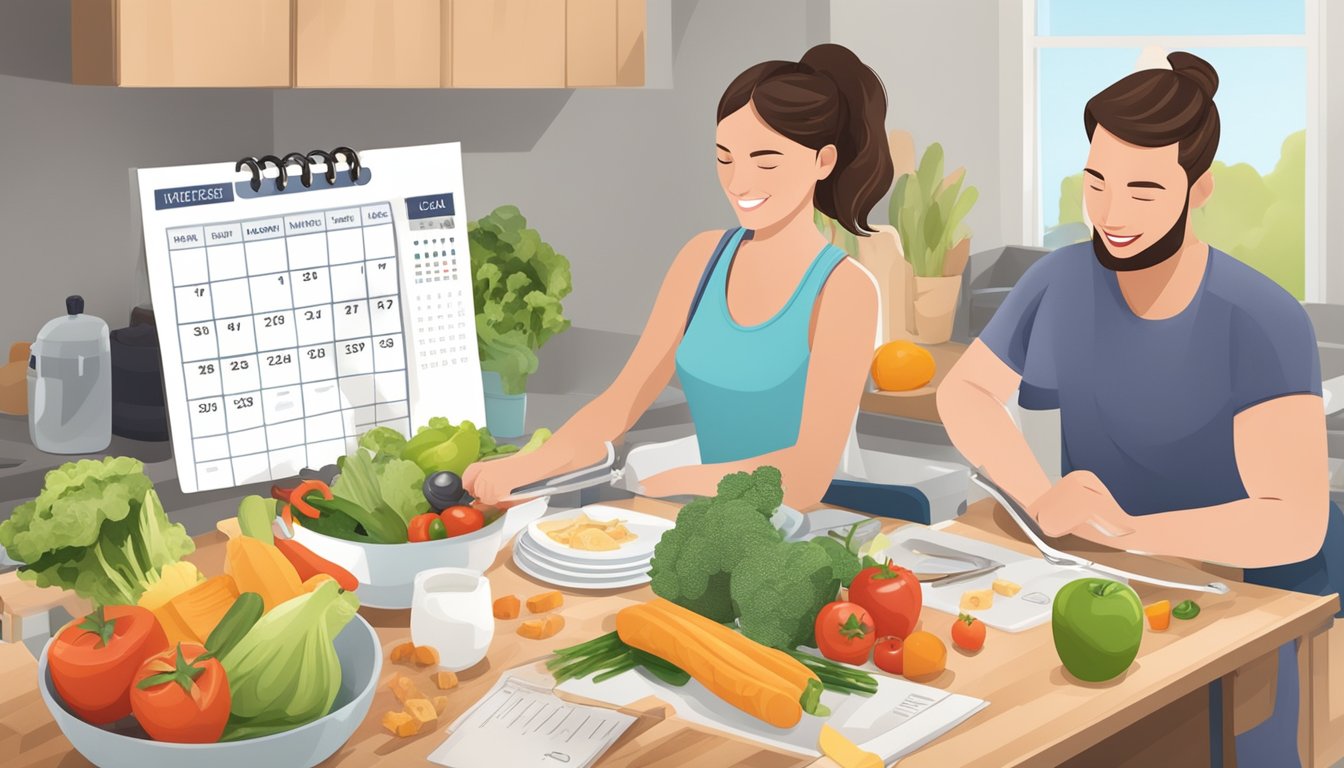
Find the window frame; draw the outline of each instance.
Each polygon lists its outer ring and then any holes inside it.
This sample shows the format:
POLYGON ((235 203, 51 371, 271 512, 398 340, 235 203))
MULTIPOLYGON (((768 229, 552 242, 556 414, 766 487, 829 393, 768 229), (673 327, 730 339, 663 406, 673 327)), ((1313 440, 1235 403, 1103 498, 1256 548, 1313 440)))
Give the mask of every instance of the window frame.
POLYGON ((1325 20, 1326 0, 1304 0, 1306 28, 1304 34, 1240 35, 1041 36, 1037 34, 1038 0, 1021 0, 1020 18, 1014 19, 1011 10, 1000 18, 1004 25, 1020 24, 1018 62, 1002 61, 1004 71, 1021 70, 1022 99, 1019 104, 1022 143, 1020 176, 1024 193, 1018 231, 1020 243, 1041 247, 1044 234, 1039 156, 1038 95, 1039 51, 1044 48, 1143 48, 1154 45, 1169 51, 1204 48, 1251 48, 1255 47, 1304 48, 1306 53, 1306 147, 1304 245, 1304 295, 1307 302, 1325 302, 1328 265, 1326 207, 1326 141, 1325 83, 1326 71, 1325 20))

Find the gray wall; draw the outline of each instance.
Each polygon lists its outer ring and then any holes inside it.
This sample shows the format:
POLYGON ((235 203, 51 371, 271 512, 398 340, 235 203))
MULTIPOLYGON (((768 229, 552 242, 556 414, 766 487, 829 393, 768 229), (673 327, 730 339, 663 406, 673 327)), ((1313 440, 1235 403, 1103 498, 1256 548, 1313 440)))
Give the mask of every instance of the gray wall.
MULTIPOLYGON (((913 133, 917 159, 929 143, 939 142, 944 148, 948 173, 960 165, 966 168, 966 182, 979 188, 979 201, 966 219, 971 230, 973 252, 1005 244, 1001 215, 1003 190, 1000 182, 998 56, 998 10, 995 0, 837 0, 831 3, 830 38, 854 51, 882 77, 888 96, 888 130, 903 129, 913 133)), ((886 202, 879 206, 875 220, 887 222, 886 202)))
MULTIPOLYGON (((742 69, 768 58, 798 58, 810 43, 824 38, 825 4, 806 0, 673 0, 670 5, 671 89, 588 89, 568 91, 323 91, 275 93, 275 149, 299 151, 340 142, 356 147, 393 146, 454 140, 463 142, 468 216, 479 217, 500 204, 516 204, 542 236, 572 261, 576 291, 566 301, 566 313, 578 327, 637 333, 641 329, 664 272, 679 249, 697 231, 730 225, 735 221, 718 185, 712 154, 715 108, 724 88, 742 69)), ((651 2, 650 25, 655 24, 656 12, 669 4, 651 2)))
POLYGON ((269 147, 272 141, 272 96, 269 91, 135 90, 70 85, 69 3, 58 0, 5 0, 0 3, 0 232, 0 263, 4 269, 0 293, 0 355, 7 351, 11 341, 32 339, 45 321, 63 313, 66 294, 83 293, 90 313, 104 317, 113 328, 127 325, 130 309, 139 299, 137 223, 138 207, 131 199, 128 167, 228 160, 269 147))

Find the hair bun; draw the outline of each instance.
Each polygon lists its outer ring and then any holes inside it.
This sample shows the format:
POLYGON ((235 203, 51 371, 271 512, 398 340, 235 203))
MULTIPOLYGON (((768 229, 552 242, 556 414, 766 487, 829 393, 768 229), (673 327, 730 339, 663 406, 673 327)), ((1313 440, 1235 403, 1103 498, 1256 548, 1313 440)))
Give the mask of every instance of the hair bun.
POLYGON ((831 43, 823 43, 814 46, 804 53, 798 64, 811 69, 816 73, 834 78, 838 74, 848 74, 857 69, 866 67, 854 52, 842 45, 831 43))
POLYGON ((1193 81, 1209 99, 1213 99, 1218 87, 1219 81, 1216 71, 1207 61, 1200 57, 1184 51, 1177 51, 1168 55, 1167 59, 1173 71, 1193 81))

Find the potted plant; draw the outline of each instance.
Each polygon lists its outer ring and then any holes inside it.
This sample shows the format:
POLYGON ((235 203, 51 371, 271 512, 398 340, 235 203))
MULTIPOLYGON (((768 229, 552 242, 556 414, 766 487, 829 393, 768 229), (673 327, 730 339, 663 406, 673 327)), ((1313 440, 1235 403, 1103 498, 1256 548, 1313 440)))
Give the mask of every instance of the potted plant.
POLYGON ((908 340, 914 337, 914 284, 912 267, 902 254, 902 246, 896 229, 888 225, 872 225, 873 233, 860 237, 845 229, 835 220, 816 210, 814 219, 820 232, 835 246, 845 251, 869 272, 878 284, 880 299, 879 337, 876 341, 878 345, 892 340, 908 340))
MULTIPOLYGON (((963 271, 969 258, 970 234, 963 221, 978 198, 978 191, 974 186, 963 187, 965 169, 961 167, 944 177, 944 153, 939 143, 932 143, 926 149, 916 170, 903 172, 895 182, 889 205, 889 219, 899 234, 905 256, 914 270, 914 339, 922 343, 933 344, 945 342, 951 337, 963 271)), ((909 160, 913 160, 913 145, 893 132, 891 145, 908 147, 909 160)), ((894 159, 898 169, 902 168, 902 159, 894 159)))
POLYGON ((573 290, 569 260, 543 241, 536 229, 531 229, 516 206, 500 206, 485 217, 468 223, 477 338, 482 372, 488 429, 498 437, 518 437, 524 433, 527 379, 538 367, 537 351, 554 335, 570 328, 570 321, 564 317, 561 300, 573 290))

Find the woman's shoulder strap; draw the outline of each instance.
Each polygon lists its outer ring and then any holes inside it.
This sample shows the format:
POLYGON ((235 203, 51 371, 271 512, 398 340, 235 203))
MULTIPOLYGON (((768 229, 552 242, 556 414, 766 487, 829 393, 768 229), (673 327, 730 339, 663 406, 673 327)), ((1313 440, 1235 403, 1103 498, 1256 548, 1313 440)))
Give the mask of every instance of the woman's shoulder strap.
POLYGON ((702 299, 709 281, 714 272, 717 265, 730 243, 742 228, 737 226, 726 230, 719 241, 701 276, 689 308, 683 332, 688 328, 702 299))

